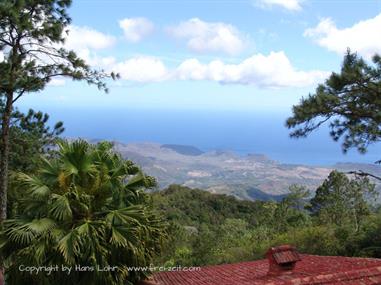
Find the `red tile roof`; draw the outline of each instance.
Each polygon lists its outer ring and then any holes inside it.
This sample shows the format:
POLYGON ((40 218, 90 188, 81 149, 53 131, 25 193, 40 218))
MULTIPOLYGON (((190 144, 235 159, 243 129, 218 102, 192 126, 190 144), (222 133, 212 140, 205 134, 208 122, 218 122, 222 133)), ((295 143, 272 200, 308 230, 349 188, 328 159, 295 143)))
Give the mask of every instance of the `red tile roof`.
POLYGON ((265 284, 272 285, 302 285, 307 284, 358 285, 381 284, 381 259, 340 257, 332 256, 324 256, 306 255, 300 254, 301 261, 297 262, 295 268, 292 272, 278 276, 268 275, 269 264, 267 259, 257 261, 201 267, 201 271, 184 271, 162 272, 153 275, 153 280, 155 284, 160 285, 261 285, 265 284))

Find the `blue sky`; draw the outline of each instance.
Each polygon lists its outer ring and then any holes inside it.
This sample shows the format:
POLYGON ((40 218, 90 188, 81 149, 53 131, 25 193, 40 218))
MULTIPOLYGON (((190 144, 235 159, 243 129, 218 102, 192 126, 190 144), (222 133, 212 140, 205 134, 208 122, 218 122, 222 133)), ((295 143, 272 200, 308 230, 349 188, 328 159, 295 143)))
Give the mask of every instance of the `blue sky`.
POLYGON ((21 108, 31 107, 47 111, 58 108, 65 109, 124 109, 229 110, 289 112, 291 106, 314 90, 318 82, 322 82, 329 73, 339 69, 345 49, 349 47, 367 59, 375 52, 381 52, 381 1, 371 0, 356 1, 268 0, 229 1, 219 0, 159 0, 155 1, 76 0, 68 12, 73 20, 66 44, 67 48, 73 49, 94 67, 119 72, 122 78, 116 82, 109 82, 110 94, 104 94, 95 88, 63 79, 54 80, 42 93, 26 95, 18 104, 21 108))

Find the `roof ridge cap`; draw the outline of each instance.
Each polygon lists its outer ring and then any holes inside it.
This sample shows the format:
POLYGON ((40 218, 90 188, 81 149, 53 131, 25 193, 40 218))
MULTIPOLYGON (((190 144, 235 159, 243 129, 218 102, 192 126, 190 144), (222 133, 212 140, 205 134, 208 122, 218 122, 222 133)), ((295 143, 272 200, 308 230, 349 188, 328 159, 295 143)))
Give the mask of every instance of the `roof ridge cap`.
POLYGON ((300 255, 307 256, 327 257, 344 258, 353 259, 370 260, 375 260, 380 261, 381 259, 381 258, 369 257, 350 256, 330 255, 320 255, 316 254, 302 253, 299 252, 300 255))
POLYGON ((307 284, 311 285, 316 284, 327 284, 339 281, 344 281, 355 280, 364 277, 371 277, 381 275, 381 266, 379 265, 377 266, 369 267, 342 272, 330 273, 319 275, 305 277, 301 277, 290 280, 278 284, 285 284, 283 285, 291 284, 295 284, 302 285, 307 284))

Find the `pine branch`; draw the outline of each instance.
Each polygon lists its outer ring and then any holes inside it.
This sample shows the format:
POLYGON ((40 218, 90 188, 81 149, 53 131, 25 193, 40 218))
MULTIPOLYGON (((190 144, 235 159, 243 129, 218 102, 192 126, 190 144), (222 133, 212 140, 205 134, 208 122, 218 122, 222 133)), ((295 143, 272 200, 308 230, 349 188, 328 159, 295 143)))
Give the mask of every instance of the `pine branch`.
POLYGON ((379 181, 381 181, 381 177, 367 172, 361 171, 363 170, 360 170, 356 171, 350 171, 345 173, 348 174, 354 174, 355 176, 364 177, 371 177, 379 181))

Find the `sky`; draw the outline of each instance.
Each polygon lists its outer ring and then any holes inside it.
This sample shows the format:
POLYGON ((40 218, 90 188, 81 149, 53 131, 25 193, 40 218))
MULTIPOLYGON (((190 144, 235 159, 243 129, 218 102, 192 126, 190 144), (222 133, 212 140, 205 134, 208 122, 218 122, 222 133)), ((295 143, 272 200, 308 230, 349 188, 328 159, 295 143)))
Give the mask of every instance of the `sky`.
POLYGON ((376 52, 381 52, 381 1, 371 0, 352 1, 342 0, 204 0, 74 0, 69 12, 72 20, 64 47, 74 50, 94 68, 118 72, 121 80, 107 82, 111 93, 105 95, 95 87, 61 78, 54 79, 45 90, 36 94, 27 94, 18 104, 19 108, 33 107, 41 110, 64 109, 83 109, 118 110, 125 109, 186 110, 223 110, 277 112, 289 113, 292 105, 298 103, 301 97, 313 93, 318 83, 323 82, 330 72, 339 70, 344 53, 348 47, 368 60, 376 52))

